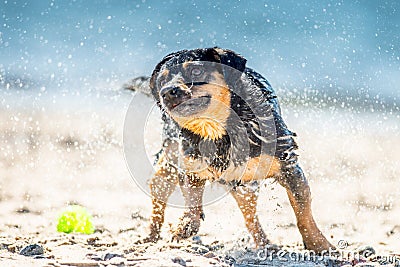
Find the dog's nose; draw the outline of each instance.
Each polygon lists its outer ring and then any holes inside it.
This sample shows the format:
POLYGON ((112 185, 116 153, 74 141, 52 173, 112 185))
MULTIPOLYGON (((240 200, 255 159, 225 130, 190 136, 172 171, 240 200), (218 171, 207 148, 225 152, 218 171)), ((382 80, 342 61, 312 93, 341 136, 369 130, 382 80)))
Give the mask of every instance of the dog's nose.
POLYGON ((160 92, 160 94, 163 99, 168 101, 171 100, 181 97, 183 93, 181 89, 178 87, 165 87, 167 88, 163 88, 160 92))

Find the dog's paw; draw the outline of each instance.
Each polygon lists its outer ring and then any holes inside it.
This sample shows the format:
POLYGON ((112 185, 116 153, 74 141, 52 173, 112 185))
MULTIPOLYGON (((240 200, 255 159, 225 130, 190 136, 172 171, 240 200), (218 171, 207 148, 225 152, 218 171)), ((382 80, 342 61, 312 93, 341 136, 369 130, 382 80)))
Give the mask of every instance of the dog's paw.
POLYGON ((157 236, 149 235, 148 237, 141 239, 138 240, 133 243, 136 245, 150 243, 156 243, 159 239, 160 241, 160 237, 158 234, 157 236))
POLYGON ((256 247, 259 249, 263 249, 267 250, 271 252, 277 252, 283 249, 283 246, 271 243, 269 240, 265 240, 264 242, 260 244, 256 244, 256 247))
POLYGON ((179 223, 176 228, 171 230, 172 236, 172 241, 178 241, 184 239, 186 239, 197 234, 199 230, 200 226, 200 221, 198 218, 194 218, 189 216, 184 216, 180 219, 180 223, 179 223))
POLYGON ((314 251, 315 252, 319 254, 324 254, 330 252, 332 253, 337 252, 336 248, 323 236, 321 235, 311 240, 308 240, 308 242, 303 241, 305 249, 314 251))

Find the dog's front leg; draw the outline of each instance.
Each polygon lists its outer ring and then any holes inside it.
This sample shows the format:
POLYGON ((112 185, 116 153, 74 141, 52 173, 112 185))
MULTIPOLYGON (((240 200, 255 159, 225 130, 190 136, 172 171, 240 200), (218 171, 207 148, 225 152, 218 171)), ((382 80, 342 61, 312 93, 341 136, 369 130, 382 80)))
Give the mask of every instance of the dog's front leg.
POLYGON ((174 191, 178 182, 177 169, 168 164, 164 165, 159 167, 157 171, 153 176, 150 181, 150 191, 152 199, 152 214, 150 218, 150 234, 145 238, 136 242, 139 244, 143 243, 156 242, 160 239, 160 233, 161 229, 164 219, 165 211, 168 199, 174 191))
POLYGON ((262 228, 256 213, 259 188, 258 184, 257 187, 253 188, 244 186, 240 186, 236 188, 230 190, 231 195, 233 196, 244 217, 246 227, 252 236, 257 247, 262 247, 270 243, 267 238, 265 233, 262 228))
POLYGON ((179 179, 180 186, 185 202, 185 210, 184 215, 180 218, 180 222, 176 228, 172 232, 172 240, 178 240, 185 239, 196 234, 199 230, 200 224, 200 220, 204 218, 202 203, 202 201, 205 185, 206 180, 200 178, 194 175, 187 175, 179 179))

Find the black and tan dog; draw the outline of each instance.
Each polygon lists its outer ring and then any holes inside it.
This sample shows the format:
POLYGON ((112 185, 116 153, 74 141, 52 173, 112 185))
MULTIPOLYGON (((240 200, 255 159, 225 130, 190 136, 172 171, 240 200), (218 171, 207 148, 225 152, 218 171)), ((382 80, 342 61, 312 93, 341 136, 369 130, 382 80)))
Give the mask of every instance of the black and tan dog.
POLYGON ((156 66, 150 79, 140 78, 133 82, 148 82, 148 86, 129 86, 133 89, 140 90, 154 97, 162 112, 164 127, 164 135, 163 146, 156 164, 156 172, 151 179, 152 211, 149 236, 141 242, 156 242, 160 237, 160 229, 164 220, 164 214, 168 199, 175 189, 176 185, 180 185, 186 203, 186 209, 179 225, 173 233, 173 238, 178 240, 192 236, 198 232, 201 220, 204 219, 202 199, 206 181, 217 181, 226 186, 236 201, 244 217, 245 223, 257 246, 263 246, 269 243, 256 215, 257 198, 260 181, 269 178, 275 179, 285 188, 297 219, 297 224, 306 248, 318 252, 334 248, 326 239, 318 228, 312 216, 310 188, 297 160, 297 156, 294 151, 297 147, 293 138, 295 134, 289 130, 282 119, 276 95, 267 80, 259 74, 246 66, 246 60, 234 51, 216 48, 185 50, 169 54, 156 66))

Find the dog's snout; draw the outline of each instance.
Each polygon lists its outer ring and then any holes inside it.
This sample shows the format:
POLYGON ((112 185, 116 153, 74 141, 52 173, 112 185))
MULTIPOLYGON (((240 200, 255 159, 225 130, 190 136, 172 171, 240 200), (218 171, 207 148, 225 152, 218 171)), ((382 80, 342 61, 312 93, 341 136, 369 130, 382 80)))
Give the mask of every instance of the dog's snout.
POLYGON ((160 92, 161 97, 166 100, 173 100, 173 99, 181 97, 183 93, 181 89, 178 87, 165 87, 167 88, 163 88, 160 92))

